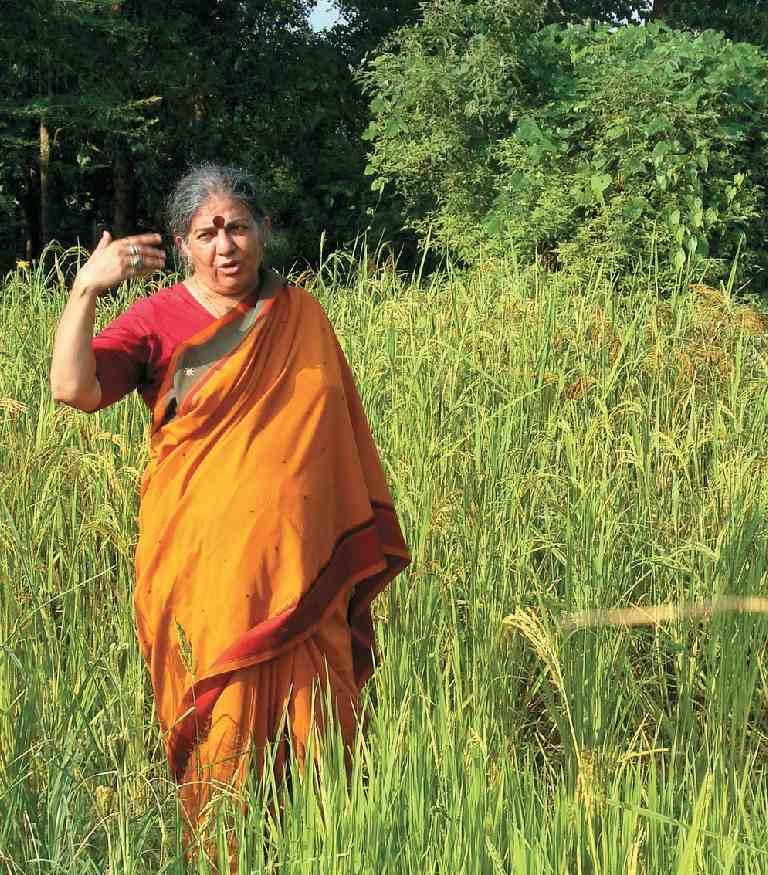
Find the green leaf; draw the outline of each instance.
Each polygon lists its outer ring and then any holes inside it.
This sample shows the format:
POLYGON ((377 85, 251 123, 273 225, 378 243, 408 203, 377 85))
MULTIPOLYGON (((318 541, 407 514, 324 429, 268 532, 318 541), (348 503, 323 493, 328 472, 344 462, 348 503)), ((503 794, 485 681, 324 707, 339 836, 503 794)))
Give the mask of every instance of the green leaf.
POLYGON ((676 251, 673 261, 675 267, 678 271, 682 270, 685 265, 686 261, 685 251, 681 248, 676 251))
POLYGON ((612 182, 612 177, 608 174, 593 174, 590 179, 590 185, 593 192, 598 198, 602 198, 605 192, 612 182))
POLYGON ((625 176, 633 176, 646 173, 646 169, 644 161, 637 157, 631 157, 623 165, 622 169, 625 176))
POLYGON ((664 157, 672 151, 673 147, 672 142, 665 140, 657 143, 652 151, 651 156, 655 163, 658 163, 664 159, 664 157))
POLYGON ((636 222, 641 218, 648 205, 644 198, 639 197, 635 197, 623 207, 623 214, 629 221, 636 222))
POLYGON ((656 116, 650 124, 645 128, 644 132, 649 138, 661 132, 669 129, 670 125, 668 120, 662 116, 656 116))
POLYGON ((519 120, 516 132, 517 137, 524 142, 533 144, 539 142, 542 137, 542 132, 535 120, 529 117, 524 117, 519 120))
POLYGON ((377 114, 386 111, 389 107, 389 102, 385 98, 378 94, 371 102, 370 107, 371 111, 377 114))

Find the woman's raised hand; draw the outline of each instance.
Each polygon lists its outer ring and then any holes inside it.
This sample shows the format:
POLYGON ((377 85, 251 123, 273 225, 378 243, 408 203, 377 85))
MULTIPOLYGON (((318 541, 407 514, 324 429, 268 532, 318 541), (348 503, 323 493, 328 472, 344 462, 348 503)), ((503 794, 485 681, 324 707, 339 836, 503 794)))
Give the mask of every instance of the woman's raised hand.
POLYGON ((79 289, 100 295, 129 278, 146 275, 165 266, 165 251, 160 246, 163 238, 158 234, 140 234, 113 240, 110 232, 104 231, 98 244, 89 258, 79 271, 75 280, 75 286, 79 289))

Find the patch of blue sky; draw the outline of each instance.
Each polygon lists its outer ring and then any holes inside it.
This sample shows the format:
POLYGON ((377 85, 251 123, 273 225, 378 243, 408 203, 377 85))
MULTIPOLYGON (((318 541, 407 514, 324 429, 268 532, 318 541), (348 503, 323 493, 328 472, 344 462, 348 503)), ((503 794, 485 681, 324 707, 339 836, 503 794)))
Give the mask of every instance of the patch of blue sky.
POLYGON ((311 13, 309 19, 311 27, 317 32, 333 26, 339 20, 339 14, 332 0, 319 0, 311 13))

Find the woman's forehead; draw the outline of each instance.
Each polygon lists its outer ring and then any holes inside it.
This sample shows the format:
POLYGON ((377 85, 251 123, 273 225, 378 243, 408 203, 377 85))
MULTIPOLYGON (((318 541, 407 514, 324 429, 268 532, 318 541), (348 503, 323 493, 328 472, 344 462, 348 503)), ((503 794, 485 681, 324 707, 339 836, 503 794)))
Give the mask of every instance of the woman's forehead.
POLYGON ((222 228, 228 223, 237 219, 250 219, 251 215, 247 206, 240 201, 233 198, 220 196, 213 196, 203 203, 192 217, 191 228, 208 227, 222 228))

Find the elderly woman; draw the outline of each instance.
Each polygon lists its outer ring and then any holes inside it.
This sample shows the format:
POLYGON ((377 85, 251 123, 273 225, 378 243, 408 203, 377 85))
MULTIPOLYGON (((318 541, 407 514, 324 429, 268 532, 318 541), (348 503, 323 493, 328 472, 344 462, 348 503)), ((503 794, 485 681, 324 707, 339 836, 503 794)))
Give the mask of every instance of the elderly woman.
POLYGON ((208 165, 194 169, 180 181, 169 201, 170 228, 191 272, 188 279, 140 300, 93 338, 96 298, 126 279, 161 269, 166 261, 159 234, 144 234, 113 241, 107 232, 78 274, 56 333, 51 372, 53 397, 85 412, 106 408, 135 388, 151 410, 150 459, 142 480, 134 603, 139 642, 149 669, 170 765, 191 824, 197 823, 216 783, 239 788, 251 766, 260 772, 266 744, 275 744, 277 770, 283 769, 288 745, 302 757, 312 729, 332 717, 349 743, 357 728, 359 692, 373 669, 371 601, 410 560, 351 372, 325 314, 312 297, 263 266, 268 221, 256 203, 253 182, 239 170, 208 165), (322 712, 329 701, 334 715, 322 712))

